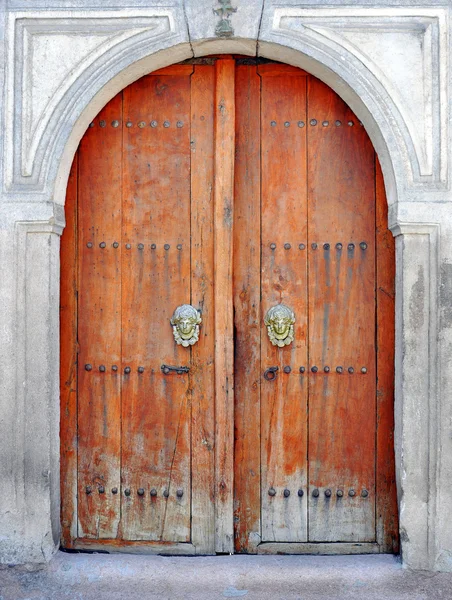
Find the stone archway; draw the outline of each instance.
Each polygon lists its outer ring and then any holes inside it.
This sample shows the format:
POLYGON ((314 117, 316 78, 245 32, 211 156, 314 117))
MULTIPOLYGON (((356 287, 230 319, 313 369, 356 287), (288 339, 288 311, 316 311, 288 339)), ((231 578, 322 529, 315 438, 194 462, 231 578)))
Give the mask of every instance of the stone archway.
POLYGON ((446 194, 446 170, 445 77, 439 66, 445 64, 446 17, 443 9, 363 9, 357 12, 344 9, 312 9, 243 7, 245 19, 233 18, 236 30, 232 39, 215 39, 215 20, 211 14, 196 15, 195 6, 189 6, 185 16, 182 8, 119 11, 41 11, 8 13, 7 34, 8 53, 6 105, 4 221, 5 297, 4 335, 9 344, 2 359, 7 375, 2 383, 4 396, 15 400, 5 410, 4 452, 9 469, 3 489, 6 518, 0 518, 3 540, 1 562, 41 562, 50 558, 59 540, 58 343, 59 235, 64 225, 64 195, 70 165, 77 145, 91 118, 117 91, 144 74, 183 59, 215 53, 257 54, 305 68, 333 88, 351 107, 365 125, 382 163, 390 211, 389 222, 397 238, 396 447, 402 550, 405 563, 414 568, 448 568, 447 534, 438 535, 437 507, 443 502, 438 485, 437 435, 438 419, 438 325, 437 286, 439 225, 429 222, 428 194, 446 194), (379 65, 369 58, 369 38, 378 46, 389 29, 400 33, 391 43, 407 47, 407 59, 419 59, 403 36, 408 29, 429 42, 430 75, 422 82, 431 91, 426 97, 430 103, 421 137, 409 103, 400 96, 400 74, 392 67, 384 78, 379 65), (73 57, 61 62, 62 52, 73 57), (418 200, 416 208, 407 200, 418 200))

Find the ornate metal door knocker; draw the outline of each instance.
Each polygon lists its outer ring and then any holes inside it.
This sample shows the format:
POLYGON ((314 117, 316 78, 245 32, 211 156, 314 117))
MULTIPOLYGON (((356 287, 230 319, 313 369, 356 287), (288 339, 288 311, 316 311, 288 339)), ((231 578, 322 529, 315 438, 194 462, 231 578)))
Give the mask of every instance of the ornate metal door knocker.
POLYGON ((192 305, 185 304, 176 308, 170 322, 172 326, 174 338, 177 344, 186 347, 193 345, 199 340, 199 326, 202 321, 201 316, 197 310, 192 305))
POLYGON ((294 340, 294 332, 295 314, 290 308, 283 304, 278 304, 278 305, 271 307, 266 314, 264 321, 267 328, 269 338, 272 344, 281 347, 291 344, 294 340))

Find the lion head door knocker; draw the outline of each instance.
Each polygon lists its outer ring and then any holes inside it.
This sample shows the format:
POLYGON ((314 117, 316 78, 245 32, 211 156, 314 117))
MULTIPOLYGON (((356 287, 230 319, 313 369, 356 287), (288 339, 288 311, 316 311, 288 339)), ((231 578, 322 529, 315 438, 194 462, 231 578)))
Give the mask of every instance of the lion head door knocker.
POLYGON ((278 304, 278 305, 271 307, 266 314, 264 321, 267 328, 269 338, 272 344, 281 347, 291 344, 294 340, 294 332, 295 314, 290 308, 283 304, 278 304))
POLYGON ((199 326, 202 320, 200 314, 192 305, 185 304, 176 308, 170 322, 172 326, 174 338, 177 344, 186 347, 193 345, 199 340, 199 326))

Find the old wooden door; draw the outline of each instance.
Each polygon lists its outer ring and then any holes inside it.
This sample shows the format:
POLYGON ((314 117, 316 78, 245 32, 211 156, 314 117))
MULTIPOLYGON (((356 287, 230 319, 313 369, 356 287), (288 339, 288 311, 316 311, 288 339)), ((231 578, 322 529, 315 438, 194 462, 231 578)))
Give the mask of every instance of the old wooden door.
POLYGON ((329 553, 394 551, 397 547, 397 532, 392 441, 394 256, 392 235, 387 231, 385 198, 382 178, 370 140, 358 119, 334 92, 309 74, 283 64, 238 65, 236 77, 236 159, 234 232, 235 418, 235 546, 237 551, 270 553, 299 552, 329 553))
POLYGON ((73 164, 67 192, 67 226, 62 240, 61 367, 62 411, 62 505, 63 545, 74 548, 138 548, 149 552, 186 553, 241 552, 377 552, 397 549, 392 439, 393 243, 386 226, 384 187, 373 149, 362 125, 333 91, 301 70, 278 64, 255 64, 226 57, 163 69, 130 85, 103 109, 85 134, 73 164), (185 345, 175 324, 175 308, 190 304, 200 332, 185 345))

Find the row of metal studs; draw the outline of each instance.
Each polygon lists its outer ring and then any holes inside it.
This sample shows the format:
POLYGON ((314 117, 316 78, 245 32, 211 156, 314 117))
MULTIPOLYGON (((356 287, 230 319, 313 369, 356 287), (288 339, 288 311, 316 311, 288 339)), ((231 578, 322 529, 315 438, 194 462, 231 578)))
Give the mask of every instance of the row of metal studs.
MULTIPOLYGON (((268 491, 268 496, 275 497, 277 493, 274 487, 270 487, 268 491)), ((320 493, 318 488, 316 488, 312 491, 312 495, 315 499, 319 497, 320 493)), ((368 489, 363 489, 361 492, 361 497, 366 499, 369 495, 368 489)), ((328 488, 324 490, 325 497, 330 498, 332 495, 332 490, 328 488)), ((287 499, 291 494, 290 490, 285 488, 282 495, 287 499)), ((336 496, 340 498, 344 496, 344 492, 341 488, 336 491, 336 496)), ((356 491, 352 488, 348 492, 349 497, 356 497, 356 491)), ((299 497, 303 497, 304 493, 303 489, 299 489, 297 493, 299 497)))
MULTIPOLYGON (((119 120, 113 120, 110 125, 114 128, 118 128, 121 123, 119 120)), ((139 128, 143 128, 147 126, 147 122, 144 121, 140 121, 136 123, 139 128)), ((104 120, 99 120, 99 126, 104 129, 107 125, 107 122, 104 120)), ((153 128, 158 127, 158 121, 153 120, 148 124, 153 128)), ((172 125, 170 121, 165 120, 163 123, 163 128, 168 128, 172 125)), ((182 128, 185 124, 181 121, 176 121, 176 128, 182 128)), ((125 124, 127 128, 133 127, 133 122, 128 120, 125 124)), ((89 126, 91 128, 95 127, 95 122, 91 122, 89 126)))
MULTIPOLYGON (((99 243, 99 247, 104 250, 107 246, 107 243, 103 241, 99 243)), ((141 250, 145 249, 145 244, 139 243, 137 245, 137 249, 141 250)), ((120 246, 118 242, 112 242, 112 247, 116 249, 120 246)), ((87 242, 86 246, 89 248, 93 248, 94 245, 93 242, 87 242)), ((125 247, 127 249, 132 249, 132 244, 126 242, 125 247)), ((165 250, 170 250, 170 244, 164 244, 163 246, 165 250)), ((157 245, 154 243, 148 246, 152 249, 156 249, 157 245)), ((177 244, 177 249, 182 251, 182 244, 177 244)))
MULTIPOLYGON (((365 250, 369 247, 365 241, 359 243, 359 247, 363 250, 365 250)), ((324 243, 322 246, 324 250, 331 250, 331 243, 324 243)), ((343 244, 339 242, 334 245, 337 250, 343 250, 343 244)), ((355 250, 355 244, 350 242, 347 246, 347 250, 355 250)), ((277 247, 277 243, 271 242, 269 246, 271 250, 275 250, 277 247)), ((319 247, 319 243, 312 243, 311 248, 316 251, 319 247)), ((301 242, 298 246, 299 249, 302 250, 306 249, 306 245, 301 242)), ((292 247, 290 243, 284 243, 284 249, 288 250, 292 247)))
MULTIPOLYGON (((318 123, 317 119, 311 119, 308 123, 312 126, 316 126, 318 123)), ((297 122, 298 127, 301 128, 305 127, 305 122, 301 120, 297 122)), ((321 122, 323 127, 329 127, 330 122, 326 120, 321 122)), ((271 127, 275 127, 277 125, 277 121, 271 119, 270 123, 271 127)), ((342 126, 342 121, 336 119, 335 126, 338 127, 342 126)), ((290 127, 291 123, 290 121, 284 121, 284 127, 286 128, 290 127)), ((351 120, 347 122, 347 125, 351 127, 355 125, 354 121, 351 120)), ((361 121, 359 124, 362 125, 361 121)))
MULTIPOLYGON (((145 491, 142 487, 137 490, 137 495, 141 497, 145 495, 145 491)), ((86 494, 89 495, 93 492, 92 486, 88 485, 85 489, 86 494)), ((153 488, 150 491, 150 495, 155 498, 158 494, 157 489, 153 488)), ((176 492, 176 496, 181 499, 183 495, 183 490, 179 488, 176 492)), ((98 486, 98 490, 99 494, 105 493, 105 486, 98 486)), ((127 488, 123 491, 125 496, 130 496, 131 492, 130 488, 127 488)), ((111 490, 112 494, 118 494, 118 488, 114 486, 111 490)), ((165 489, 162 494, 165 498, 169 498, 169 492, 165 489)))

